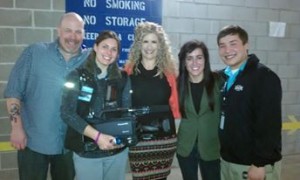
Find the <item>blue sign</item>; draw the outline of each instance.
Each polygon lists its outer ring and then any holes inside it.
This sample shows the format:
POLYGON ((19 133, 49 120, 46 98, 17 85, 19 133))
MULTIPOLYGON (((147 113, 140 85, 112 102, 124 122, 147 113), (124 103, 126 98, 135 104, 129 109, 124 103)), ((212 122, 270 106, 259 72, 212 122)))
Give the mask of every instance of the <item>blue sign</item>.
POLYGON ((148 21, 155 22, 161 25, 162 17, 162 0, 66 0, 66 12, 75 12, 82 16, 84 20, 85 24, 85 31, 84 44, 88 47, 92 47, 96 38, 97 38, 99 32, 106 30, 113 30, 118 34, 121 41, 122 48, 120 54, 119 65, 123 65, 127 59, 129 50, 131 44, 134 39, 134 29, 137 24, 141 22, 148 21))

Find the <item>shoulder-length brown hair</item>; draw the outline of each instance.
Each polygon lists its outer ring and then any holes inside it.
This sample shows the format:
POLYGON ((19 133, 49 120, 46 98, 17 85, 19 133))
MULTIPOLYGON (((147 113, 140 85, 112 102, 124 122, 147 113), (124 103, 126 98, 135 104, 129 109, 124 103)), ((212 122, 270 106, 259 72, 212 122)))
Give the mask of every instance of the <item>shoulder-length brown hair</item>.
MULTIPOLYGON (((120 41, 117 34, 113 31, 106 30, 101 32, 100 32, 97 38, 96 39, 94 44, 97 45, 103 41, 107 39, 114 39, 117 41, 118 51, 118 56, 114 62, 108 66, 108 79, 117 79, 121 78, 121 73, 117 62, 121 48, 120 41)), ((90 73, 94 73, 94 68, 96 65, 95 61, 96 57, 96 53, 93 49, 87 58, 85 65, 86 68, 90 73)))

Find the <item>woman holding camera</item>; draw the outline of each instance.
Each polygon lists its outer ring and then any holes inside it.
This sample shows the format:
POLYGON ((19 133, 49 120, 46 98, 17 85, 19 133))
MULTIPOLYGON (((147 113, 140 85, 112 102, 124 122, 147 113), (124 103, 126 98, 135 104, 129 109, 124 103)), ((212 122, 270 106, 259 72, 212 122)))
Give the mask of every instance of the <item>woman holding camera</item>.
POLYGON ((91 179, 104 180, 120 180, 125 179, 126 168, 128 155, 128 149, 123 145, 119 145, 115 143, 115 137, 97 130, 93 124, 99 124, 115 113, 103 117, 102 115, 105 110, 115 109, 121 107, 129 107, 130 103, 129 98, 129 85, 126 74, 121 72, 118 67, 117 62, 120 50, 120 41, 116 33, 112 31, 105 31, 100 33, 96 40, 92 51, 84 64, 80 67, 73 71, 67 76, 62 100, 61 113, 62 118, 68 126, 65 144, 66 147, 74 152, 73 158, 76 174, 76 179, 81 180, 91 179))

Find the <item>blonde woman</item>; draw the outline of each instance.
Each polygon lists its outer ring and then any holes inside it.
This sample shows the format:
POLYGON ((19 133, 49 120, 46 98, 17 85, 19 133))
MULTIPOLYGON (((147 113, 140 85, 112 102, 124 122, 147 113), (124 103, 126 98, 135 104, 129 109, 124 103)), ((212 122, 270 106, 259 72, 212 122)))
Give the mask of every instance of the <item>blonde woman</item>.
POLYGON ((145 179, 166 179, 170 172, 171 166, 176 148, 177 139, 176 136, 174 119, 180 117, 176 84, 175 62, 172 56, 171 49, 169 45, 169 41, 166 34, 161 26, 155 23, 149 22, 144 22, 137 25, 135 32, 135 39, 131 47, 128 60, 125 66, 125 70, 130 76, 132 88, 132 106, 137 107, 150 106, 150 115, 153 109, 165 109, 165 112, 157 112, 153 111, 152 115, 141 117, 138 120, 142 127, 141 134, 139 136, 140 141, 135 147, 131 147, 129 151, 129 157, 132 174, 134 180, 145 179), (150 129, 144 129, 143 127, 150 127, 150 129), (159 121, 164 118, 164 121, 159 121))

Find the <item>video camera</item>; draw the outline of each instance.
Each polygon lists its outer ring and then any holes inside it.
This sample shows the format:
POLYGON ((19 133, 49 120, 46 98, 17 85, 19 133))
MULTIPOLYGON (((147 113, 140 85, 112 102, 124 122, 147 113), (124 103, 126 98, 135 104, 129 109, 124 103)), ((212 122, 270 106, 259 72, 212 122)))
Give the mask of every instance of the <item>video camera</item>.
MULTIPOLYGON (((103 110, 100 115, 101 120, 97 121, 97 117, 92 121, 96 123, 91 123, 92 126, 100 132, 106 134, 112 135, 113 136, 117 138, 115 140, 116 144, 122 144, 126 146, 133 146, 137 144, 138 140, 136 132, 138 131, 136 129, 137 125, 136 118, 137 116, 149 113, 150 110, 149 107, 144 107, 140 108, 119 108, 103 110)), ((88 143, 88 149, 85 150, 91 149, 89 150, 96 150, 98 146, 94 143, 90 143, 94 141, 93 140, 85 136, 83 136, 83 140, 87 145, 88 143)))

